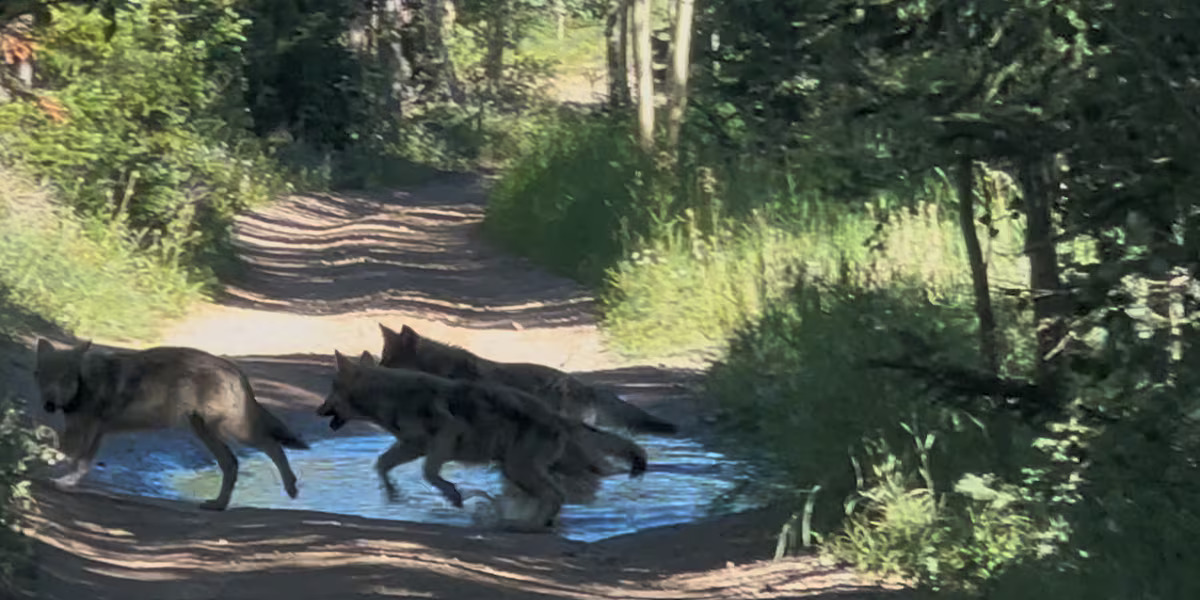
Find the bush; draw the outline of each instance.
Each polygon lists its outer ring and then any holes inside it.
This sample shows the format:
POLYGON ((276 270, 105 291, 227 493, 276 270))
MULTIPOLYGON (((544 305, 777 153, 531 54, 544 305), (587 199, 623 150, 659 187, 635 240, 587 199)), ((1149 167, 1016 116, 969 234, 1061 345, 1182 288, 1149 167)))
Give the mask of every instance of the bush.
POLYGON ((869 573, 906 576, 929 588, 973 592, 1013 566, 1037 555, 1040 526, 1031 515, 1018 486, 998 483, 993 475, 964 474, 950 491, 938 492, 932 477, 928 446, 937 438, 932 436, 916 440, 916 452, 896 453, 882 440, 866 443, 866 460, 861 464, 871 472, 862 475, 859 491, 848 504, 846 522, 821 548, 828 556, 869 573), (920 467, 906 463, 905 456, 915 454, 920 467))
MULTIPOLYGON (((951 288, 938 293, 919 280, 894 278, 885 286, 852 281, 855 272, 846 267, 839 281, 832 283, 805 273, 784 299, 768 306, 760 318, 741 328, 731 341, 726 358, 710 368, 706 387, 723 408, 723 421, 737 438, 753 440, 753 447, 770 449, 776 462, 799 489, 822 486, 814 511, 815 530, 828 532, 826 550, 837 558, 876 571, 901 574, 937 587, 971 588, 1034 552, 1040 540, 1032 533, 1042 527, 1027 508, 1023 491, 989 473, 1003 472, 1006 461, 1035 465, 1037 456, 1022 442, 1032 435, 983 405, 965 404, 930 388, 904 373, 870 366, 869 360, 918 356, 928 363, 976 368, 976 324, 965 289, 951 288), (836 503, 852 497, 844 513, 836 503), (1002 436, 1015 436, 1014 451, 1002 436)), ((1022 352, 1013 332, 1009 332, 1009 347, 1022 352)), ((1002 316, 1010 315, 1014 306, 1001 304, 1002 316)))
POLYGON ((0 189, 6 190, 0 198, 0 265, 0 301, 41 317, 85 337, 99 336, 111 339, 147 339, 153 337, 164 320, 181 314, 188 305, 200 298, 200 284, 191 282, 178 265, 179 250, 168 235, 148 244, 145 251, 121 224, 105 225, 80 219, 51 200, 47 190, 37 188, 11 170, 0 166, 0 189))
POLYGON ((122 222, 153 239, 173 230, 187 233, 167 242, 178 245, 186 264, 213 260, 228 248, 229 223, 237 210, 270 198, 287 185, 270 160, 263 158, 261 145, 246 132, 242 115, 227 95, 240 93, 240 32, 245 25, 226 3, 185 0, 155 0, 141 3, 121 14, 121 24, 112 40, 105 41, 106 19, 98 12, 89 14, 79 7, 56 7, 53 23, 43 34, 38 53, 39 75, 49 87, 38 102, 19 101, 0 105, 0 160, 23 163, 37 176, 51 180, 66 201, 89 220, 122 222))
MULTIPOLYGON (((897 281, 917 282, 936 296, 948 296, 967 305, 972 300, 964 294, 970 285, 968 262, 957 223, 943 215, 945 188, 930 185, 918 198, 914 209, 884 210, 887 205, 900 205, 899 198, 883 196, 865 205, 830 206, 796 213, 810 202, 790 192, 768 194, 770 210, 751 210, 745 218, 723 218, 719 209, 704 211, 684 209, 684 218, 660 235, 635 248, 631 257, 621 259, 610 271, 601 297, 605 312, 604 325, 621 352, 638 356, 660 356, 719 350, 741 325, 757 318, 767 304, 781 298, 801 266, 810 276, 826 280, 845 275, 859 285, 875 288, 897 281)), ((998 236, 991 240, 990 275, 1002 284, 1021 280, 1028 268, 1018 252, 1019 224, 1006 220, 997 225, 998 236)))
POLYGON ((30 428, 21 404, 9 391, 0 396, 0 591, 26 591, 26 570, 32 566, 32 548, 17 528, 19 524, 18 512, 28 507, 31 502, 29 472, 38 463, 55 463, 61 455, 51 445, 53 431, 44 426, 30 428))
POLYGON ((557 271, 594 284, 602 282, 605 270, 620 258, 631 240, 650 231, 657 202, 652 174, 653 164, 636 145, 625 120, 565 115, 559 121, 538 132, 529 152, 514 162, 492 189, 483 229, 492 239, 557 271))

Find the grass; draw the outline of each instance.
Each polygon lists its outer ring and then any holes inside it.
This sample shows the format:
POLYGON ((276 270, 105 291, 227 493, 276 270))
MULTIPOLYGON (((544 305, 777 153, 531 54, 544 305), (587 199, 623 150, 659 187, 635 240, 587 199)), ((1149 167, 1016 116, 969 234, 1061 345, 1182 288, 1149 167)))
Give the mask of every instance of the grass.
POLYGON ((483 225, 485 234, 516 253, 530 257, 551 269, 597 286, 603 282, 606 270, 623 256, 633 233, 646 230, 646 206, 654 202, 653 189, 644 176, 653 166, 638 149, 625 122, 566 114, 539 130, 526 151, 506 169, 502 177, 492 188, 483 225))
MULTIPOLYGON (((934 187, 926 200, 912 209, 880 216, 870 203, 865 210, 804 222, 771 220, 757 214, 740 222, 728 219, 716 227, 716 234, 701 234, 702 227, 690 213, 672 233, 652 240, 611 269, 603 299, 605 310, 604 326, 618 349, 631 356, 663 356, 719 352, 738 327, 758 318, 767 305, 781 298, 801 270, 819 279, 830 280, 844 276, 857 285, 883 288, 899 281, 919 281, 930 296, 940 301, 971 302, 969 270, 958 224, 942 210, 945 192, 934 187)), ((1020 225, 1008 221, 992 239, 980 228, 981 238, 991 240, 991 275, 996 283, 1010 285, 1024 280, 1028 264, 1018 256, 1020 225)))
POLYGON ((568 23, 563 39, 559 39, 552 20, 545 20, 537 23, 529 36, 522 40, 517 49, 519 54, 538 60, 553 61, 555 79, 559 82, 574 85, 598 83, 605 75, 604 25, 600 23, 572 21, 568 23))
POLYGON ((185 272, 158 255, 137 248, 124 228, 88 224, 57 204, 46 189, 39 188, 10 168, 0 168, 0 243, 0 262, 6 266, 0 273, 0 290, 6 303, 21 311, 39 316, 82 337, 98 337, 110 340, 152 340, 165 320, 181 315, 188 305, 201 298, 200 284, 189 281, 185 272))

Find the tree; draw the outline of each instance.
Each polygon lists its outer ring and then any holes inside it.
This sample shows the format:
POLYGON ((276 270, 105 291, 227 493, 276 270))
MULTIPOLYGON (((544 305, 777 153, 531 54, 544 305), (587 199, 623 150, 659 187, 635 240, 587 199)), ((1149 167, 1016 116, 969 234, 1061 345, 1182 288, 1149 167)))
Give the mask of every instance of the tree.
MULTIPOLYGON (((446 34, 449 30, 448 16, 452 0, 426 0, 424 13, 425 21, 425 36, 429 85, 432 96, 442 100, 450 100, 461 103, 464 99, 445 40, 446 34)), ((502 0, 501 4, 507 4, 508 0, 502 0)))
POLYGON ((628 34, 629 26, 627 20, 629 12, 629 0, 608 0, 606 7, 605 34, 606 40, 606 60, 609 90, 608 103, 611 108, 625 107, 631 104, 628 76, 628 34))
POLYGON ((491 4, 490 13, 488 17, 487 54, 485 61, 485 74, 493 95, 499 89, 503 73, 504 52, 509 43, 510 34, 509 30, 512 24, 513 16, 512 0, 494 0, 491 4))
POLYGON ((672 57, 668 74, 669 86, 666 125, 668 147, 672 153, 677 152, 680 132, 687 106, 688 96, 688 85, 691 63, 692 26, 694 18, 694 0, 676 0, 675 20, 672 38, 672 57))
POLYGON ((655 118, 653 64, 650 21, 650 0, 632 0, 632 32, 634 39, 634 56, 636 72, 639 139, 642 147, 650 152, 654 146, 654 122, 655 118))

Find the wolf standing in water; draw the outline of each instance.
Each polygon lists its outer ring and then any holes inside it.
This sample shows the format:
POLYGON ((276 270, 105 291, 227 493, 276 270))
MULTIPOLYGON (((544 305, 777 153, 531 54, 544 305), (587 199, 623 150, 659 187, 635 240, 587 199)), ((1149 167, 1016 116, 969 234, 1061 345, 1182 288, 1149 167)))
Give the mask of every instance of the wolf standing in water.
POLYGON ((590 501, 602 476, 614 474, 607 455, 629 461, 631 478, 641 475, 646 469, 646 452, 635 443, 613 433, 599 430, 551 410, 541 399, 508 387, 489 383, 452 380, 414 370, 381 368, 365 352, 358 364, 336 351, 337 372, 331 391, 316 413, 331 419, 330 426, 335 431, 353 419, 373 422, 398 438, 396 443, 378 458, 375 468, 390 498, 397 493, 387 474, 394 467, 424 456, 423 477, 456 507, 463 507, 463 496, 454 484, 442 478, 439 471, 446 462, 459 461, 470 464, 498 463, 506 483, 535 500, 536 512, 523 529, 543 530, 551 526, 563 503, 590 501))
POLYGON ((464 349, 423 337, 405 324, 399 333, 381 324, 384 342, 380 364, 385 367, 414 369, 447 378, 492 382, 515 388, 539 397, 563 414, 599 426, 623 428, 633 431, 656 433, 676 433, 675 425, 621 399, 613 392, 586 384, 566 373, 548 366, 529 363, 504 363, 487 360, 464 349))
POLYGON ((187 424, 215 458, 223 474, 218 498, 203 502, 202 507, 221 511, 227 507, 238 475, 238 461, 224 440, 231 439, 263 451, 275 464, 280 473, 286 493, 293 498, 297 495, 296 480, 282 447, 305 450, 309 446, 256 401, 249 381, 234 363, 196 349, 165 347, 110 353, 92 349, 90 341, 71 349, 57 350, 46 340, 38 339, 35 376, 46 412, 62 411, 65 422, 61 445, 71 462, 71 472, 55 480, 62 487, 73 487, 89 470, 105 434, 111 432, 167 428, 187 424))

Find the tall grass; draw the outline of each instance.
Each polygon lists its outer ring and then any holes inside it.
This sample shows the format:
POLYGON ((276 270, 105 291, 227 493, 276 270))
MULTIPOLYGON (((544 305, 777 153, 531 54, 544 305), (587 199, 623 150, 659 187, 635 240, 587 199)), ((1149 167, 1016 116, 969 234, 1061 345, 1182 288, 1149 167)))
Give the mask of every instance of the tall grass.
POLYGON ((483 227, 485 234, 516 252, 528 256, 557 271, 597 285, 602 282, 607 269, 623 256, 629 240, 648 227, 650 208, 656 202, 649 177, 654 164, 638 150, 625 121, 565 116, 540 131, 526 153, 509 167, 492 190, 483 227))
MULTIPOLYGON (((766 306, 779 299, 794 282, 799 269, 821 280, 843 278, 856 285, 878 288, 904 281, 918 281, 932 298, 969 305, 970 275, 958 224, 943 213, 945 189, 931 185, 929 196, 913 208, 880 214, 881 200, 836 216, 802 221, 765 218, 760 212, 745 220, 722 219, 713 234, 704 234, 692 214, 669 234, 652 239, 611 269, 603 298, 606 327, 618 349, 635 356, 657 356, 719 351, 737 328, 759 317, 766 306)), ((1027 264, 1019 255, 1020 224, 1008 221, 994 238, 980 227, 980 236, 992 246, 991 276, 1001 283, 1023 281, 1027 264)))
POLYGON ((178 262, 179 246, 161 238, 141 247, 119 222, 103 226, 80 219, 56 203, 49 194, 9 168, 0 167, 0 265, 0 293, 5 303, 53 322, 81 336, 120 340, 152 339, 165 320, 182 314, 188 305, 201 297, 200 283, 191 282, 178 262))

